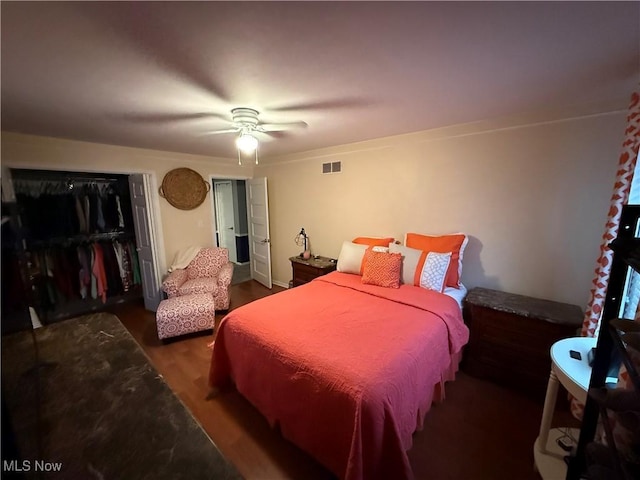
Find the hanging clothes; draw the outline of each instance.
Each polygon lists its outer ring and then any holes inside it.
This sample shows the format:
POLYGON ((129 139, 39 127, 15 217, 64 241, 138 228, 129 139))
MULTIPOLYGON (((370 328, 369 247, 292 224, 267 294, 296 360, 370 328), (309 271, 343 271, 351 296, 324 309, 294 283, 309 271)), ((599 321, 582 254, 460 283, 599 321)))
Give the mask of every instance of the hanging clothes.
POLYGON ((137 250, 135 246, 132 242, 128 242, 127 247, 131 260, 132 264, 133 276, 133 285, 141 285, 142 283, 139 265, 139 261, 138 254, 137 250))
POLYGON ((92 267, 92 271, 97 280, 97 296, 101 299, 103 303, 106 303, 108 286, 107 283, 106 273, 104 265, 104 257, 102 248, 100 244, 96 242, 93 244, 94 260, 92 267))
POLYGON ((120 275, 120 271, 113 243, 103 243, 102 247, 104 262, 104 266, 109 293, 109 297, 123 293, 122 282, 120 275))
POLYGON ((85 221, 86 228, 85 232, 89 233, 90 229, 90 211, 91 209, 89 196, 85 193, 82 198, 83 198, 85 221))
POLYGON ((99 194, 97 197, 97 218, 96 223, 97 227, 101 232, 105 232, 106 230, 106 224, 103 213, 103 203, 102 198, 99 194))
POLYGON ((129 186, 126 176, 101 179, 88 174, 66 174, 62 172, 44 172, 40 180, 37 171, 12 169, 14 187, 28 253, 32 261, 34 296, 37 300, 38 313, 45 312, 44 319, 60 319, 73 314, 82 314, 84 303, 87 311, 95 310, 97 302, 107 303, 109 299, 125 294, 141 294, 141 280, 134 241, 128 240, 134 236, 133 217, 129 200, 129 186))
POLYGON ((98 297, 97 280, 97 276, 93 270, 93 266, 95 262, 96 257, 94 249, 90 247, 88 250, 90 254, 90 266, 91 270, 90 287, 90 294, 92 299, 97 299, 98 297))
POLYGON ((89 233, 98 233, 101 231, 98 226, 98 196, 97 191, 92 189, 87 196, 88 196, 89 200, 89 233))
POLYGON ((124 228, 125 226, 122 210, 120 202, 120 198, 117 194, 116 197, 117 210, 118 218, 118 227, 120 228, 124 228))
POLYGON ((79 281, 80 287, 79 292, 82 299, 86 299, 88 296, 88 291, 91 285, 90 255, 85 245, 81 245, 76 248, 80 265, 79 276, 79 281))
POLYGON ((83 207, 83 201, 80 196, 75 196, 75 203, 76 213, 78 217, 79 232, 85 233, 88 231, 85 214, 83 207))
POLYGON ((133 285, 133 276, 131 266, 131 261, 128 248, 120 242, 116 241, 113 244, 120 271, 120 275, 124 292, 128 292, 133 285))
POLYGON ((70 301, 75 297, 78 290, 76 287, 75 283, 77 283, 77 274, 74 275, 74 270, 77 272, 69 257, 68 252, 64 249, 52 249, 53 270, 52 274, 55 284, 65 301, 70 301))
POLYGON ((106 228, 111 229, 118 229, 119 227, 118 202, 116 193, 111 189, 106 193, 105 198, 103 211, 106 225, 106 228))

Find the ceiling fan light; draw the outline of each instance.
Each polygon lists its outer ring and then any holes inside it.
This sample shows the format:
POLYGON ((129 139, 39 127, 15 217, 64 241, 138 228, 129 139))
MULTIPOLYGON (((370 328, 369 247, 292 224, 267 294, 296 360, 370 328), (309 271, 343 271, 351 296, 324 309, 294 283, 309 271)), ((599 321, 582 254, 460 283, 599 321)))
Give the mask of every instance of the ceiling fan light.
POLYGON ((253 153, 257 149, 258 145, 258 140, 253 136, 246 133, 242 133, 236 140, 236 145, 239 150, 246 154, 253 153))

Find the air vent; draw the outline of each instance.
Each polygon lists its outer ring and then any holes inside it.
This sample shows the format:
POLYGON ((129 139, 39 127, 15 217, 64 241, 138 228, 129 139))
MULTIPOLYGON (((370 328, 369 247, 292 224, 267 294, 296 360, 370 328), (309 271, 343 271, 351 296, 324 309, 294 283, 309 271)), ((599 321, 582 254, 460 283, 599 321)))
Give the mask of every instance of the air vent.
POLYGON ((322 172, 323 174, 336 173, 340 173, 341 171, 341 163, 339 160, 338 162, 324 163, 322 165, 322 172))

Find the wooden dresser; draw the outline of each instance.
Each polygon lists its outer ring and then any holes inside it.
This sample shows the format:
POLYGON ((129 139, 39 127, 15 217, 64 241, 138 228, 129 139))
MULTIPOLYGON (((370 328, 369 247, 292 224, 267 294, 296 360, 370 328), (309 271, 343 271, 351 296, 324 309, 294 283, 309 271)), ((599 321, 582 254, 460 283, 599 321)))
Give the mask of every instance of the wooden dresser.
POLYGON ((559 339, 578 336, 584 313, 579 306, 573 305, 481 288, 473 288, 464 300, 464 319, 470 330, 470 339, 465 351, 462 367, 464 371, 474 376, 488 379, 519 390, 542 402, 544 398, 551 365, 550 347, 559 339))
POLYGON ((336 260, 325 257, 312 257, 306 260, 298 256, 290 257, 293 274, 292 286, 295 287, 311 281, 319 276, 324 275, 332 271, 336 270, 336 260))

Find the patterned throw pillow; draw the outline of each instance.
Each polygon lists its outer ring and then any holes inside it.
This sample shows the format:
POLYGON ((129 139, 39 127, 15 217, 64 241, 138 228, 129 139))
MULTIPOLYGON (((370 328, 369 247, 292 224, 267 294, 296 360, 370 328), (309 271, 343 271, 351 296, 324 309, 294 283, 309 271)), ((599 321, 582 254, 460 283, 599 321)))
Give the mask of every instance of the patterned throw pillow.
POLYGON ((370 252, 377 252, 388 253, 389 251, 389 247, 373 246, 368 246, 366 249, 364 254, 362 260, 360 271, 360 275, 363 275, 364 269, 369 257, 370 252))
POLYGON ((420 277, 420 287, 440 292, 443 292, 445 284, 445 280, 452 255, 451 252, 443 253, 429 252, 426 257, 420 277))
POLYGON ((367 284, 391 288, 399 288, 400 284, 400 276, 402 261, 402 256, 398 253, 393 253, 377 252, 372 250, 368 250, 366 256, 366 261, 363 268, 362 283, 367 284))

